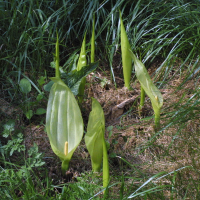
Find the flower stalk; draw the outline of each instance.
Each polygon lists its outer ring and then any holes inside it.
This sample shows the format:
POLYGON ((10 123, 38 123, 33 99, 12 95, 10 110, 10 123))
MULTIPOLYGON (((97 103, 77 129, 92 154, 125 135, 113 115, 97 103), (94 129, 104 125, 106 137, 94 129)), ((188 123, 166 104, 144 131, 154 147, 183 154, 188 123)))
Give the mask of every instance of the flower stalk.
POLYGON ((143 88, 142 87, 141 85, 141 89, 140 93, 141 91, 140 98, 140 104, 139 109, 141 110, 144 105, 145 97, 145 92, 143 88))
POLYGON ((92 30, 91 45, 91 62, 92 64, 95 60, 95 16, 93 13, 93 26, 92 30))

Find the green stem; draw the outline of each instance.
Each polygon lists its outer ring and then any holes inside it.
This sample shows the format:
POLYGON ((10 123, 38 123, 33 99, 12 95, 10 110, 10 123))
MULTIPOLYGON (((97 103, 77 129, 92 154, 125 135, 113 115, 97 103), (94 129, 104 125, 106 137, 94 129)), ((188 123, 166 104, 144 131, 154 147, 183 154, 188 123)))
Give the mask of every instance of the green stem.
POLYGON ((91 63, 93 63, 95 59, 95 16, 93 13, 93 27, 92 31, 91 46, 91 63))
POLYGON ((66 172, 69 168, 69 160, 63 160, 62 163, 61 168, 63 176, 64 175, 65 175, 66 172))
POLYGON ((160 126, 160 109, 156 109, 155 111, 154 109, 155 117, 155 130, 157 130, 160 126))
POLYGON ((141 110, 144 105, 145 97, 145 92, 142 86, 141 87, 141 93, 140 104, 140 108, 141 110))
MULTIPOLYGON (((108 158, 107 149, 106 145, 105 138, 103 138, 103 187, 106 188, 108 186, 109 182, 109 167, 108 158)), ((106 189, 107 192, 106 193, 109 191, 106 189)))
POLYGON ((60 78, 59 63, 59 43, 58 32, 57 34, 56 49, 55 61, 56 65, 56 76, 55 74, 56 78, 60 78))

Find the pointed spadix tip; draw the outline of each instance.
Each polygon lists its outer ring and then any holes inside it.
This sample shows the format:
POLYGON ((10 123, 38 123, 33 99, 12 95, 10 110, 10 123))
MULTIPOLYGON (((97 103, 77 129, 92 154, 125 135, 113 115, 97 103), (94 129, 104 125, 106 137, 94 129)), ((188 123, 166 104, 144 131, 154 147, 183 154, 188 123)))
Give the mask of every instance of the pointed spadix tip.
POLYGON ((64 148, 64 153, 67 157, 68 153, 68 142, 66 140, 64 148))

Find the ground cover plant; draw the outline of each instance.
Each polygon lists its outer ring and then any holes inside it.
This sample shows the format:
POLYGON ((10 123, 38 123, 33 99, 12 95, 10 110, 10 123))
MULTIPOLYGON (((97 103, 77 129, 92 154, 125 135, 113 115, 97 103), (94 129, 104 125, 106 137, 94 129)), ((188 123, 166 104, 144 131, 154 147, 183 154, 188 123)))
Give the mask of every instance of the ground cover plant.
POLYGON ((122 0, 110 1, 78 1, 49 1, 33 0, 25 1, 0 1, 0 61, 1 65, 0 90, 0 186, 0 194, 3 199, 148 199, 199 199, 199 158, 200 152, 199 141, 199 49, 200 37, 199 32, 200 2, 196 0, 190 2, 182 0, 172 1, 143 0, 137 1, 126 1, 122 0), (61 173, 60 160, 52 151, 46 131, 46 113, 48 99, 53 83, 49 78, 54 77, 56 63, 54 59, 55 45, 58 33, 60 54, 59 70, 61 78, 70 89, 78 100, 78 89, 82 78, 86 77, 85 88, 80 107, 84 125, 84 133, 79 145, 74 152, 70 162, 69 168, 64 175, 61 173), (121 34, 120 11, 130 47, 134 54, 145 66, 154 84, 160 91, 163 97, 163 105, 160 110, 160 127, 154 130, 154 114, 149 97, 145 95, 145 102, 139 113, 141 87, 135 75, 135 69, 132 61, 129 91, 124 85, 121 34), (97 174, 92 171, 91 159, 83 137, 87 134, 87 125, 90 120, 89 115, 92 109, 92 98, 96 98, 103 110, 105 119, 105 136, 110 175, 107 193, 102 185, 103 177, 103 167, 97 174), (85 51, 87 63, 93 63, 77 71, 77 64, 81 53, 81 46, 85 35, 85 51), (95 54, 89 55, 92 50, 95 45, 95 54), (97 60, 99 64, 93 62, 97 60))

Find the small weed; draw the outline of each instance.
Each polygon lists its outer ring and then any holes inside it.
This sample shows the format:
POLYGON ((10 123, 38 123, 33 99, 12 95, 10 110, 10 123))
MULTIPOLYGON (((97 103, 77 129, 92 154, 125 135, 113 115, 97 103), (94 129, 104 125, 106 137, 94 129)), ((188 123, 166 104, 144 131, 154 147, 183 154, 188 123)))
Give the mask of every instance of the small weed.
POLYGON ((14 120, 10 120, 5 124, 3 125, 4 129, 2 133, 2 136, 5 138, 10 138, 10 141, 9 139, 6 145, 1 146, 1 152, 7 156, 5 157, 12 156, 15 151, 20 152, 24 151, 25 150, 25 146, 21 143, 24 141, 23 136, 23 135, 19 130, 15 130, 15 122, 14 120))

